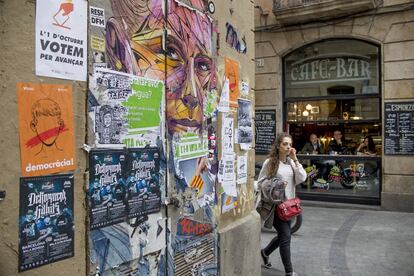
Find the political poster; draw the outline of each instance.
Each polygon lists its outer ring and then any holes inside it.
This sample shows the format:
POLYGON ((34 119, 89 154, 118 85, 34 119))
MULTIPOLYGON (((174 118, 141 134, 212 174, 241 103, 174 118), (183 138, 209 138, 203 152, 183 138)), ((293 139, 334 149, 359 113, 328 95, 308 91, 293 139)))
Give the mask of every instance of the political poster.
POLYGON ((126 192, 128 211, 128 218, 131 218, 160 211, 161 205, 160 172, 159 174, 160 166, 160 158, 158 148, 145 148, 143 149, 129 149, 127 159, 127 167, 126 192))
POLYGON ((229 91, 230 107, 238 107, 239 89, 239 64, 237 61, 227 58, 225 58, 225 75, 226 77, 229 81, 229 91))
POLYGON ((17 93, 19 124, 20 151, 21 161, 21 174, 24 176, 37 176, 75 170, 75 153, 74 130, 72 100, 72 85, 66 85, 40 84, 32 83, 17 83, 17 93))
POLYGON ((19 222, 19 272, 31 269, 74 256, 74 219, 73 215, 74 187, 74 178, 72 174, 46 176, 23 178, 20 179, 19 222))
POLYGON ((83 0, 43 0, 36 2, 36 75, 81 81, 86 81, 87 71, 87 1, 83 0))
POLYGON ((94 124, 95 140, 94 142, 97 147, 114 148, 118 148, 126 146, 130 148, 144 147, 148 145, 155 146, 161 135, 161 105, 164 88, 163 82, 161 81, 144 78, 104 68, 95 68, 95 70, 90 88, 92 93, 90 95, 97 104, 91 108, 89 114, 94 124))
POLYGON ((126 170, 126 158, 124 150, 92 150, 89 154, 89 187, 88 194, 90 214, 90 228, 94 229, 118 223, 124 221, 126 217, 126 187, 124 179, 124 175, 126 170))
POLYGON ((234 122, 233 118, 229 117, 223 117, 222 120, 222 130, 221 128, 222 134, 222 154, 225 155, 234 155, 235 150, 234 149, 234 122))

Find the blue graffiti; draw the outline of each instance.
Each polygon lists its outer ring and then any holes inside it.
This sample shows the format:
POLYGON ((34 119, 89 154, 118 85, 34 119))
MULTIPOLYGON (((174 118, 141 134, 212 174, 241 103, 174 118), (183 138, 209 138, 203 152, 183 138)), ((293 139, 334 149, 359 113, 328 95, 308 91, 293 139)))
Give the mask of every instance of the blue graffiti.
POLYGON ((235 29, 231 24, 227 23, 226 24, 227 31, 226 34, 226 43, 231 47, 236 50, 240 53, 246 54, 247 50, 246 41, 245 42, 245 37, 242 38, 241 41, 238 39, 238 35, 235 29))

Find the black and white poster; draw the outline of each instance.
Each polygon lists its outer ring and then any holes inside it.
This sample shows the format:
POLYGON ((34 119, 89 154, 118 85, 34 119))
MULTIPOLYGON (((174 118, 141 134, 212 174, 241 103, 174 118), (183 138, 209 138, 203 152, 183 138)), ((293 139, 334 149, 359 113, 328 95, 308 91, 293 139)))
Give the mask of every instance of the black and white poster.
POLYGON ((126 217, 126 202, 125 198, 126 194, 124 175, 126 167, 126 160, 124 150, 92 150, 89 155, 90 161, 89 163, 90 169, 88 199, 89 199, 90 211, 90 225, 91 229, 95 229, 114 224, 124 221, 126 217))
POLYGON ((19 239, 19 272, 34 268, 74 256, 74 229, 73 208, 74 186, 74 178, 72 174, 46 176, 23 178, 20 179, 19 239))
POLYGON ((160 177, 159 171, 160 167, 160 160, 158 148, 144 148, 142 149, 130 149, 128 153, 128 176, 126 180, 126 189, 128 212, 128 217, 131 218, 146 214, 157 212, 160 210, 161 202, 160 177))
POLYGON ((252 117, 252 105, 251 101, 248 100, 238 99, 238 141, 241 145, 242 149, 246 149, 250 148, 250 146, 253 140, 252 117))

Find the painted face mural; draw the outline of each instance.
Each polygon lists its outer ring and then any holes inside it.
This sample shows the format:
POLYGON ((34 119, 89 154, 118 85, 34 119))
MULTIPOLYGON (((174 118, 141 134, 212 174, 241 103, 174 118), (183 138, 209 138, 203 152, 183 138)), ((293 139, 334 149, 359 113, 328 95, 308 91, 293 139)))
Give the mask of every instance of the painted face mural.
MULTIPOLYGON (((164 20, 162 9, 162 0, 132 0, 126 1, 112 0, 112 6, 114 14, 114 18, 109 19, 107 25, 106 43, 110 66, 117 70, 154 79, 166 80, 166 95, 167 107, 166 114, 168 125, 168 130, 170 134, 192 131, 200 133, 202 130, 208 92, 216 88, 217 81, 216 70, 212 58, 212 44, 211 39, 212 25, 208 17, 202 13, 179 5, 173 0, 169 1, 167 21, 164 20), (168 29, 165 44, 165 52, 162 48, 162 40, 164 29, 168 29)), ((193 0, 191 6, 202 11, 204 7, 201 0, 193 0)))

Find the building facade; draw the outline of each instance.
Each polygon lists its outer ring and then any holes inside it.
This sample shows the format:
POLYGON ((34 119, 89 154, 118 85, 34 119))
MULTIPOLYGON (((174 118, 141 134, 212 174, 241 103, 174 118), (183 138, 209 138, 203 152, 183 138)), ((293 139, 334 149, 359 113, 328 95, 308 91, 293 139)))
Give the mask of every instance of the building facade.
POLYGON ((410 164, 413 160, 413 123, 414 75, 412 58, 414 6, 413 1, 264 1, 256 1, 255 21, 256 70, 256 141, 263 140, 267 146, 256 148, 256 162, 260 164, 265 158, 266 152, 275 132, 288 131, 293 137, 295 146, 300 153, 300 158, 308 173, 308 181, 297 188, 299 195, 306 199, 379 205, 386 210, 413 211, 411 202, 414 196, 414 170, 410 164), (273 130, 272 135, 264 134, 266 129, 273 130), (310 143, 305 146, 311 140, 315 140, 314 149, 310 143))
POLYGON ((254 150, 253 125, 254 103, 254 2, 247 1, 159 0, 126 0, 88 1, 84 0, 34 1, 0 1, 1 87, 2 103, 0 152, 3 156, 0 189, 0 237, 5 245, 0 254, 0 275, 149 275, 260 275, 260 259, 259 250, 260 244, 260 220, 254 209, 254 150))

